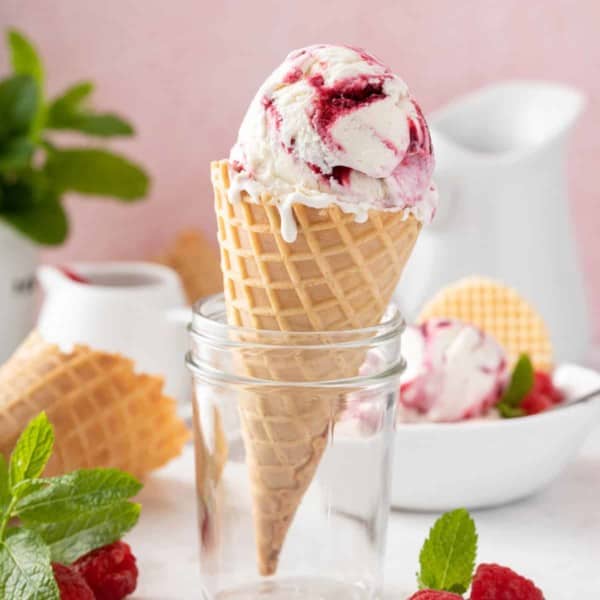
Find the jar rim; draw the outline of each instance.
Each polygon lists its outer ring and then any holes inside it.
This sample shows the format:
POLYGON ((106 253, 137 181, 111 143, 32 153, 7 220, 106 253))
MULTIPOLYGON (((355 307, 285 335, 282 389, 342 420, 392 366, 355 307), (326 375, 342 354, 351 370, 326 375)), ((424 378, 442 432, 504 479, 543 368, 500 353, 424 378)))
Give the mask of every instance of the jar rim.
POLYGON ((365 386, 388 385, 390 380, 395 380, 406 370, 406 360, 399 354, 398 359, 385 370, 370 374, 334 379, 309 381, 279 380, 250 377, 201 365, 193 359, 192 352, 188 352, 185 359, 186 365, 193 377, 197 377, 202 380, 223 385, 232 384, 239 385, 249 388, 259 387, 290 388, 358 388, 365 386))
POLYGON ((363 328, 315 331, 253 329, 228 324, 224 319, 226 314, 224 294, 218 293, 201 299, 193 305, 192 320, 187 329, 193 338, 203 338, 227 347, 240 348, 249 346, 273 349, 300 346, 305 350, 315 349, 364 347, 366 343, 376 345, 402 334, 406 327, 406 323, 395 303, 389 303, 379 324, 363 328), (260 331, 260 340, 244 341, 244 337, 255 336, 260 331))

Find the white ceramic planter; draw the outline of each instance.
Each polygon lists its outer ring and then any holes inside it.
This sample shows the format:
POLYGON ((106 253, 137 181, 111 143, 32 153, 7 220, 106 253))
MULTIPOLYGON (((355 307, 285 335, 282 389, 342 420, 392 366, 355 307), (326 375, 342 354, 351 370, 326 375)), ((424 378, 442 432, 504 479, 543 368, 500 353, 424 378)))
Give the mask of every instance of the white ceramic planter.
POLYGON ((36 301, 35 294, 35 273, 38 262, 38 247, 0 220, 0 362, 4 362, 33 327, 35 322, 36 301))

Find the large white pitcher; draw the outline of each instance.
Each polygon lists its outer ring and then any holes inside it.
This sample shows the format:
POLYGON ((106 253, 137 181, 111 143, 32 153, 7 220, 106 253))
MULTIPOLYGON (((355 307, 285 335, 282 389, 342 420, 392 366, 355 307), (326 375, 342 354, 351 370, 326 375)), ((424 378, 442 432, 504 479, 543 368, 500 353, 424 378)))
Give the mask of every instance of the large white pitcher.
POLYGON ((581 360, 589 351, 590 329, 581 273, 577 258, 568 202, 565 166, 567 137, 584 105, 583 94, 566 86, 542 82, 514 81, 486 87, 462 98, 432 115, 429 120, 437 162, 436 179, 440 192, 440 207, 434 223, 423 230, 397 292, 397 297, 408 319, 414 318, 425 301, 444 285, 464 276, 475 274, 495 277, 516 288, 540 311, 550 328, 558 360, 581 360))

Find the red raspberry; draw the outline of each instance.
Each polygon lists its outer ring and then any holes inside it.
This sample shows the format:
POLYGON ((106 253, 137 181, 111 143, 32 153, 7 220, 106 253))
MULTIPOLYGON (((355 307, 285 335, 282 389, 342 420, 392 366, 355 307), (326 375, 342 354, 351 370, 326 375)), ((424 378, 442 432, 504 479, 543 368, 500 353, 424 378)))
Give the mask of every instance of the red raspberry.
POLYGON ((121 541, 117 542, 96 550, 78 559, 73 566, 85 579, 95 595, 97 600, 121 600, 130 594, 136 589, 138 573, 136 561, 129 545, 121 541))
POLYGON ((444 591, 428 590, 421 590, 411 596, 408 600, 462 600, 462 596, 452 593, 444 591))
POLYGON ((54 576, 58 586, 61 600, 95 600, 94 594, 82 576, 74 568, 53 562, 52 567, 54 572, 54 576))
POLYGON ((543 593, 535 585, 531 580, 519 575, 510 569, 496 564, 480 564, 477 569, 473 581, 471 591, 471 600, 544 600, 543 593))
POLYGON ((559 389, 555 387, 550 374, 542 371, 536 371, 535 374, 534 385, 533 389, 542 393, 550 398, 553 404, 561 403, 564 399, 564 395, 559 389))
POLYGON ((550 374, 546 372, 542 371, 536 371, 534 375, 534 382, 533 389, 540 392, 547 393, 553 391, 554 387, 550 374))
POLYGON ((532 390, 525 396, 521 402, 521 407, 527 415, 537 414, 549 409, 554 405, 563 402, 564 398, 563 394, 559 389, 554 386, 551 376, 547 373, 542 371, 536 371, 534 377, 534 382, 532 390))
POLYGON ((535 391, 533 391, 523 398, 520 405, 526 415, 531 415, 540 413, 552 407, 553 403, 551 397, 543 393, 535 391))

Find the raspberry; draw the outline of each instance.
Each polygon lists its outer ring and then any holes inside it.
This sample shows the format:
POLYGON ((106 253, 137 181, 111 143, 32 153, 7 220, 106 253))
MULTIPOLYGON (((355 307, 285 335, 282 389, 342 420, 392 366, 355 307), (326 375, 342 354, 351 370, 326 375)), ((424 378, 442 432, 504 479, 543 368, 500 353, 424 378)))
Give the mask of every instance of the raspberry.
POLYGON ((526 396, 523 399, 520 406, 527 415, 531 415, 540 413, 550 408, 553 404, 551 397, 541 392, 532 391, 526 396))
POLYGON ((409 600, 462 600, 462 596, 452 593, 444 591, 430 590, 422 590, 410 596, 409 600))
POLYGON ((480 564, 477 569, 473 580, 471 592, 471 600, 544 600, 543 594, 535 585, 532 581, 516 573, 510 569, 496 564, 480 564))
POLYGON ((97 600, 121 600, 131 593, 136 589, 138 573, 136 561, 129 545, 120 540, 112 544, 98 549, 78 559, 73 566, 85 579, 94 593, 97 600))
POLYGON ((82 576, 74 568, 56 563, 52 563, 54 576, 58 586, 61 600, 95 600, 94 594, 82 576))
POLYGON ((541 371, 536 371, 535 376, 533 389, 544 394, 550 398, 553 404, 561 403, 564 399, 564 395, 554 384, 551 377, 548 373, 541 371))
POLYGON ((549 409, 554 405, 563 402, 564 398, 563 394, 559 389, 555 387, 549 374, 541 371, 536 371, 534 377, 534 382, 532 390, 525 396, 521 402, 521 407, 527 415, 537 414, 549 409))

